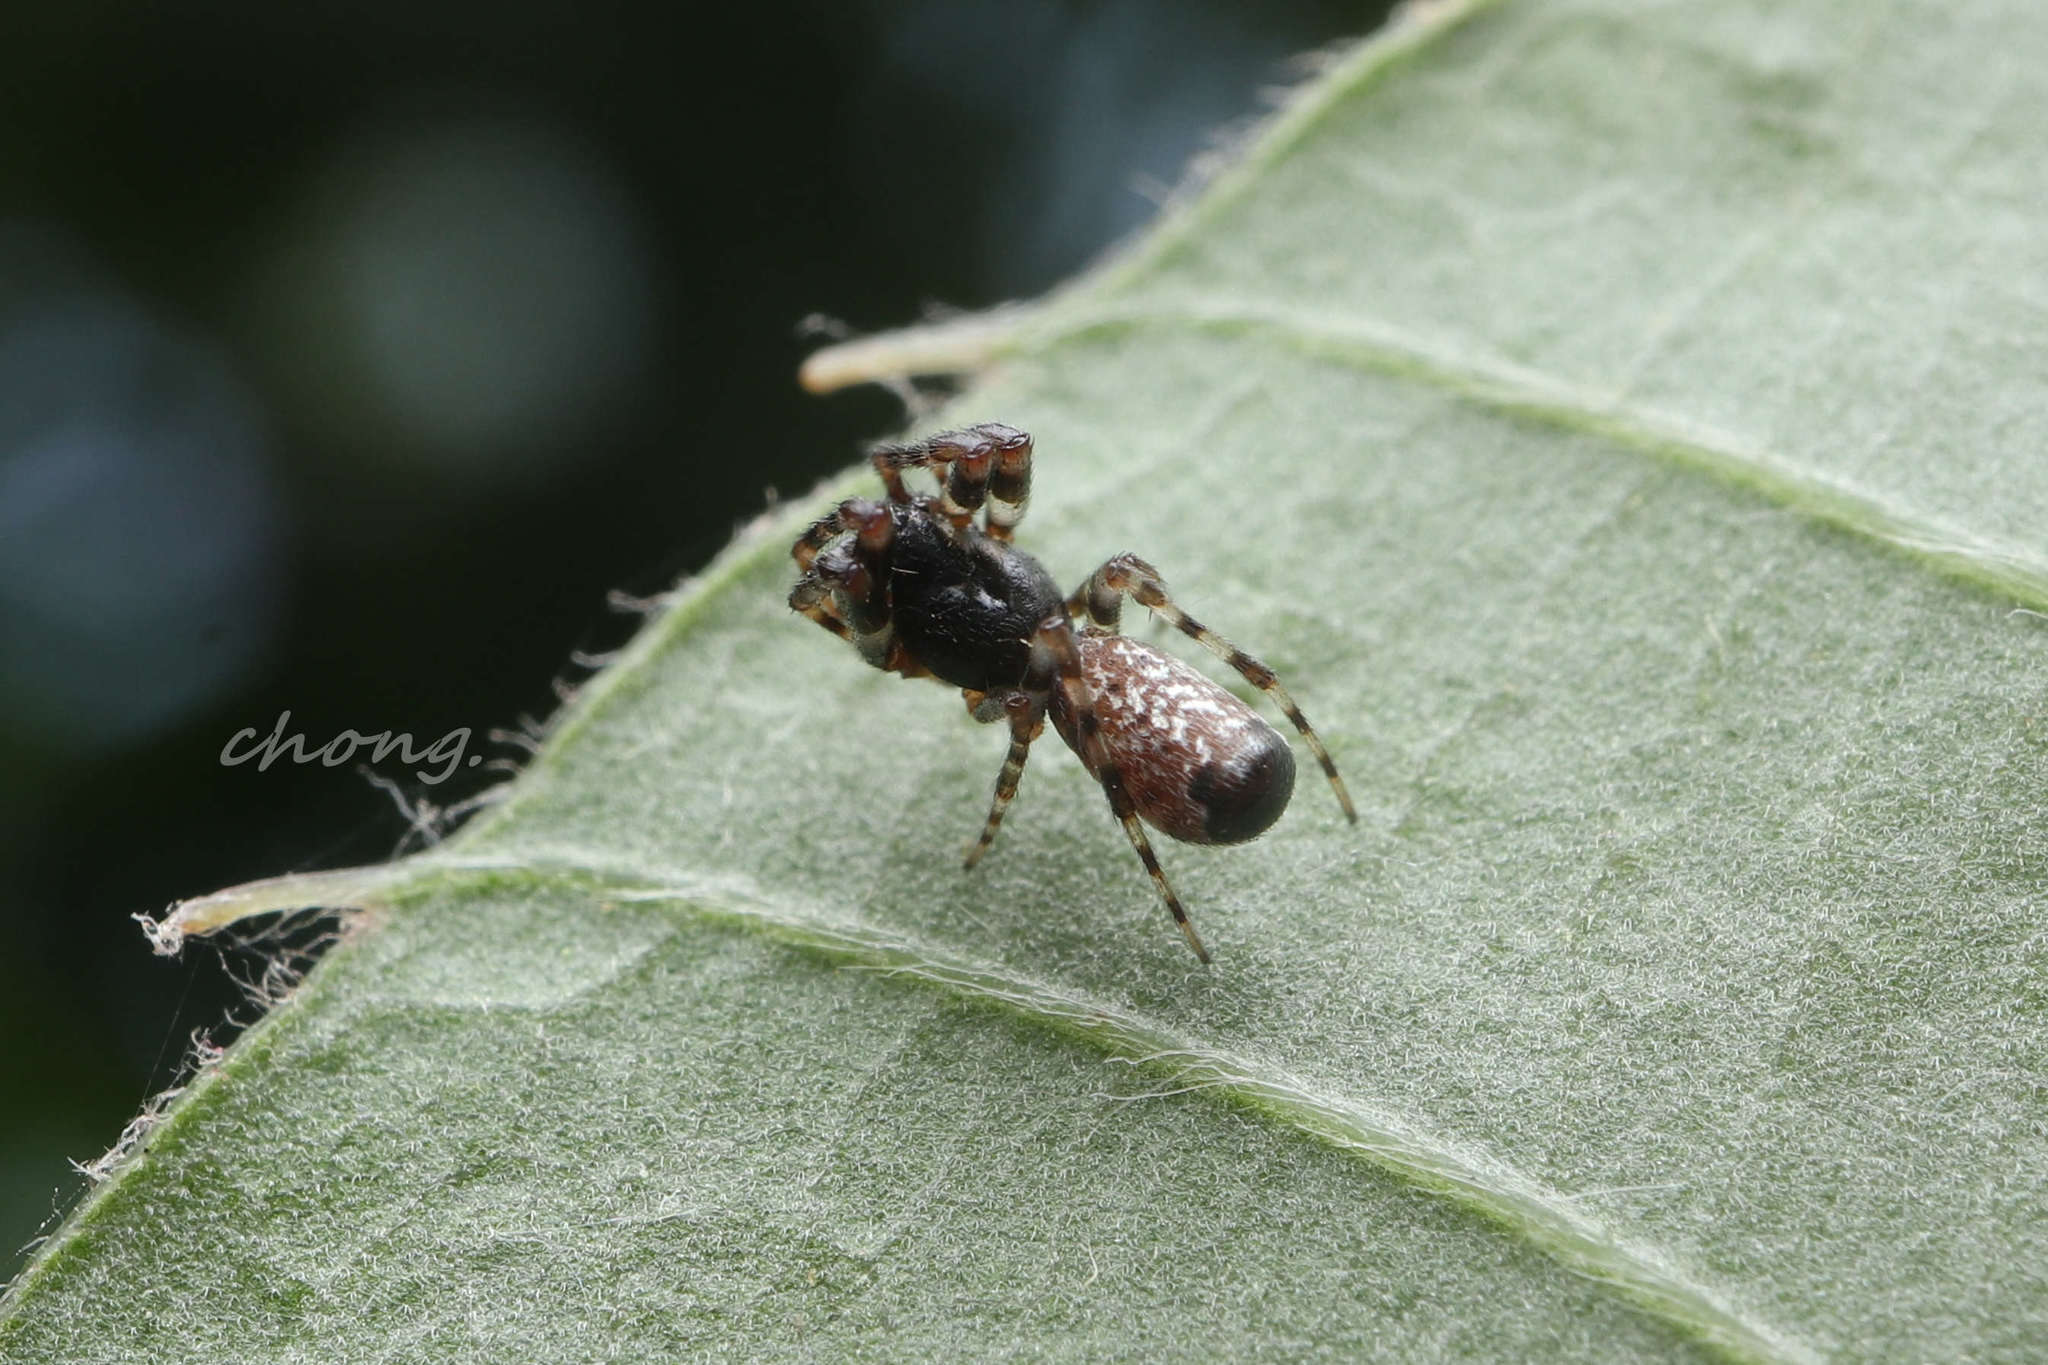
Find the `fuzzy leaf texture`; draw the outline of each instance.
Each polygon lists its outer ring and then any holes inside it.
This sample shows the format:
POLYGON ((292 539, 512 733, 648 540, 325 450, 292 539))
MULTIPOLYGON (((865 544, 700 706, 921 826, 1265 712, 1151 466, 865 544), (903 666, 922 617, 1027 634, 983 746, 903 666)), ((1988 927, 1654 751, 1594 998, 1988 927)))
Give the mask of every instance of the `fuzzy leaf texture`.
MULTIPOLYGON (((830 489, 737 543, 576 700, 508 800, 426 856, 227 895, 219 917, 271 904, 368 905, 361 928, 205 1077, 40 1254, 0 1309, 0 1355, 27 1360, 1147 1357, 1986 1358, 2036 1349, 2048 1308, 2048 1089, 2044 1084, 2048 445, 2048 8, 2012 0, 1650 4, 1637 0, 1510 0, 1423 8, 1329 68, 1214 181, 1125 256, 1040 305, 976 324, 984 375, 942 420, 1006 420, 1038 438, 1037 497, 1019 536, 1069 586, 1122 549, 1150 558, 1193 612, 1273 664, 1330 743, 1361 809, 1348 827, 1307 763, 1290 812, 1243 849, 1160 848, 1217 961, 1192 960, 1080 765, 1048 737, 988 861, 962 873, 1005 743, 941 688, 882 675, 786 608, 788 540, 830 489)), ((878 339, 868 363, 938 366, 944 333, 878 339)))

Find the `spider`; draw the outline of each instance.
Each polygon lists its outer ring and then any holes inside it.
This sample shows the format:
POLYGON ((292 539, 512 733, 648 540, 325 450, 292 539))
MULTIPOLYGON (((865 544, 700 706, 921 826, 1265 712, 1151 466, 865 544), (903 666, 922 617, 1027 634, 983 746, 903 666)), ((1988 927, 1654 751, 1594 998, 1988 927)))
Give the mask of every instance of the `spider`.
POLYGON ((982 832, 965 857, 972 869, 994 841, 1047 716, 1094 777, 1167 908, 1201 963, 1212 960, 1159 863, 1140 820, 1172 838, 1199 844, 1235 844, 1253 839, 1276 822, 1293 792, 1294 760, 1287 742, 1249 706, 1179 659, 1118 632, 1122 599, 1128 595, 1215 653, 1279 705, 1317 758, 1346 817, 1356 823, 1355 809, 1327 749, 1270 668, 1207 629, 1176 606, 1156 569, 1132 553, 1114 555, 1066 598, 1040 562, 1011 542, 1028 503, 1033 445, 1026 432, 989 422, 871 451, 887 500, 848 499, 808 528, 791 549, 802 574, 789 596, 790 607, 855 645, 867 664, 908 677, 930 677, 960 689, 976 722, 1007 722, 1011 742, 982 832), (929 470, 940 485, 937 495, 913 494, 903 477, 911 469, 929 470))

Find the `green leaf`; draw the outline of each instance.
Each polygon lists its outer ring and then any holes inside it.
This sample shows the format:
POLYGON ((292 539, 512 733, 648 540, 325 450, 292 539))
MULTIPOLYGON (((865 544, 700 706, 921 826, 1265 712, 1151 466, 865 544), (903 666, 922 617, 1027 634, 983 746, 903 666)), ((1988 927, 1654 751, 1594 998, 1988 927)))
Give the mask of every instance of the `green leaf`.
POLYGON ((1035 309, 851 347, 813 365, 812 381, 986 359, 990 370, 948 418, 1009 420, 1038 437, 1038 496, 1021 538, 1066 583, 1127 548, 1159 564, 1182 602, 1276 667, 1343 765, 1363 818, 1352 828, 1307 777, 1275 832, 1245 849, 1161 848, 1217 962, 1193 962, 1079 765, 1046 742, 989 860, 960 872, 1004 745, 940 689, 883 676, 785 609, 788 539, 828 493, 744 537, 580 697, 506 801, 441 848, 391 867, 249 887, 188 908, 181 929, 308 902, 373 907, 295 995, 205 1074, 21 1277, 0 1311, 0 1348, 19 1359, 473 1358, 1301 1355, 1641 1357, 1700 1347, 1754 1359, 1984 1357, 2030 1350, 2048 1305, 2044 674, 2048 286, 2047 11, 2025 4, 1522 2, 1434 6, 1334 65, 1226 172, 1129 255, 1035 309))

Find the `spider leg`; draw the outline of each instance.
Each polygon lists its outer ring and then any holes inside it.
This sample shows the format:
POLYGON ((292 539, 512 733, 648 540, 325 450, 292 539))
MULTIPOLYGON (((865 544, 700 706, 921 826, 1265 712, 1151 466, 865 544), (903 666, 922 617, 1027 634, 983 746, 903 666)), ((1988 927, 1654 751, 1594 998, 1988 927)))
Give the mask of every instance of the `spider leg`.
MULTIPOLYGON (((978 863, 993 842, 1019 784, 1030 746, 1042 733, 1044 726, 1044 701, 1023 693, 1011 693, 997 704, 1010 725, 1011 740, 1005 763, 998 776, 990 809, 980 836, 966 854, 964 867, 971 870, 978 863)), ((970 709, 978 720, 992 720, 990 700, 983 693, 966 692, 970 709)))
POLYGON ((820 550, 846 529, 840 523, 840 512, 836 509, 831 513, 813 522, 791 546, 791 555, 801 571, 808 574, 820 550))
POLYGON ((1199 960, 1206 965, 1212 960, 1167 878, 1142 827, 1121 774, 1100 733, 1100 722, 1089 686, 1085 680, 1071 622, 1063 614, 1042 623, 1033 641, 1035 654, 1042 648, 1051 654, 1060 701, 1074 720, 1084 763, 1097 777, 1112 809, 1166 907, 1199 960))
POLYGON ((1067 602, 1068 613, 1078 619, 1084 611, 1090 623, 1114 634, 1118 630, 1122 598, 1128 594, 1220 657, 1255 687, 1272 697, 1305 740, 1319 762, 1347 819, 1355 824, 1357 818, 1354 805, 1328 751, 1304 715, 1269 667, 1213 632, 1175 606, 1157 569, 1133 554, 1124 553, 1107 560, 1067 602))
POLYGON ((1000 439, 993 473, 990 480, 985 518, 986 533, 994 539, 1005 542, 1012 540, 1015 526, 1021 521, 1027 509, 1031 485, 1032 441, 1028 434, 1006 427, 995 428, 1000 439))
POLYGON ((831 586, 827 581, 808 570, 792 589, 788 599, 791 607, 842 639, 851 639, 850 627, 837 615, 831 597, 831 586))
POLYGON ((792 555, 805 570, 787 598, 791 607, 840 637, 852 641, 872 666, 915 676, 924 670, 911 662, 896 640, 889 594, 889 555, 894 537, 894 521, 885 506, 866 499, 850 499, 810 527, 792 547, 792 555))
POLYGON ((1004 425, 991 423, 937 434, 917 443, 876 446, 869 455, 893 502, 910 503, 917 500, 903 482, 904 469, 930 469, 940 486, 940 493, 927 504, 957 530, 970 525, 976 512, 987 502, 987 531, 997 539, 1007 540, 1028 496, 1030 437, 1004 425))
POLYGON ((820 551, 842 532, 836 510, 833 514, 815 521, 792 546, 791 554, 802 572, 788 597, 789 606, 843 639, 851 639, 849 628, 839 615, 832 597, 831 583, 817 572, 814 566, 820 551))

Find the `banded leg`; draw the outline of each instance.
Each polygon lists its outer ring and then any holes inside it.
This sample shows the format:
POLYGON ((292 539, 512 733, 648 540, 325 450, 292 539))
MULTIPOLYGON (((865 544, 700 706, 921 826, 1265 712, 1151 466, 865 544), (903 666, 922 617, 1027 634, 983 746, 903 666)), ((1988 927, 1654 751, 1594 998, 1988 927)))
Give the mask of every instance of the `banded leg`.
MULTIPOLYGON (((1013 692, 999 704, 1009 722, 1011 737, 1008 755, 998 777, 988 816, 979 838, 966 854, 964 867, 971 870, 979 862, 992 843, 1018 787, 1031 744, 1041 735, 1044 727, 1044 709, 1027 694, 1013 692)), ((980 720, 984 717, 985 697, 977 704, 978 693, 968 694, 970 708, 980 720)))
POLYGON ((942 432, 915 443, 877 446, 869 457, 886 485, 891 500, 904 504, 915 500, 902 479, 903 470, 915 468, 930 469, 939 485, 939 495, 930 501, 933 510, 959 529, 969 524, 984 501, 995 460, 996 443, 980 428, 942 432))
POLYGON ((1221 658, 1280 707, 1316 756, 1348 821, 1357 822, 1354 805, 1328 751, 1302 712, 1268 666, 1230 643, 1176 607, 1156 569, 1133 554, 1124 553, 1107 560, 1067 602, 1068 614, 1078 619, 1084 614, 1091 623, 1113 633, 1119 629, 1121 599, 1128 594, 1221 658))
POLYGON ((1006 541, 1022 515, 1029 494, 1031 441, 1027 434, 1001 424, 989 423, 959 430, 943 432, 916 443, 877 446, 869 456, 885 484, 891 501, 907 504, 915 500, 902 479, 904 469, 930 468, 941 487, 931 506, 957 528, 965 528, 986 502, 986 530, 992 537, 1006 541))
POLYGON ((791 555, 801 571, 809 572, 820 550, 846 529, 840 524, 840 512, 836 509, 831 513, 813 522, 791 547, 791 555))
POLYGON ((1071 622, 1060 616, 1041 625, 1034 641, 1034 652, 1043 647, 1052 650, 1057 670, 1057 686, 1080 735, 1083 763, 1098 778, 1112 810, 1154 884, 1156 890, 1198 959, 1207 966, 1212 959, 1167 878, 1143 829, 1121 775, 1100 734, 1100 722, 1083 672, 1071 622))
POLYGON ((789 606, 843 639, 851 639, 850 629, 838 613, 829 582, 813 569, 819 553, 845 530, 840 524, 839 511, 835 511, 813 522, 791 546, 791 555, 803 574, 788 596, 789 606))
POLYGON ((842 639, 851 639, 850 627, 836 614, 832 600, 830 584, 814 574, 807 572, 792 589, 788 599, 791 607, 842 639))
POLYGON ((896 642, 888 589, 888 553, 894 537, 894 521, 886 506, 866 499, 848 499, 829 516, 814 523, 792 547, 792 555, 805 570, 788 597, 791 607, 834 633, 855 643, 866 661, 878 668, 895 669, 904 653, 896 642))
POLYGON ((1023 518, 1028 507, 1031 484, 1033 444, 1028 434, 1003 426, 989 487, 985 523, 986 534, 1004 543, 1012 540, 1015 527, 1023 518))

